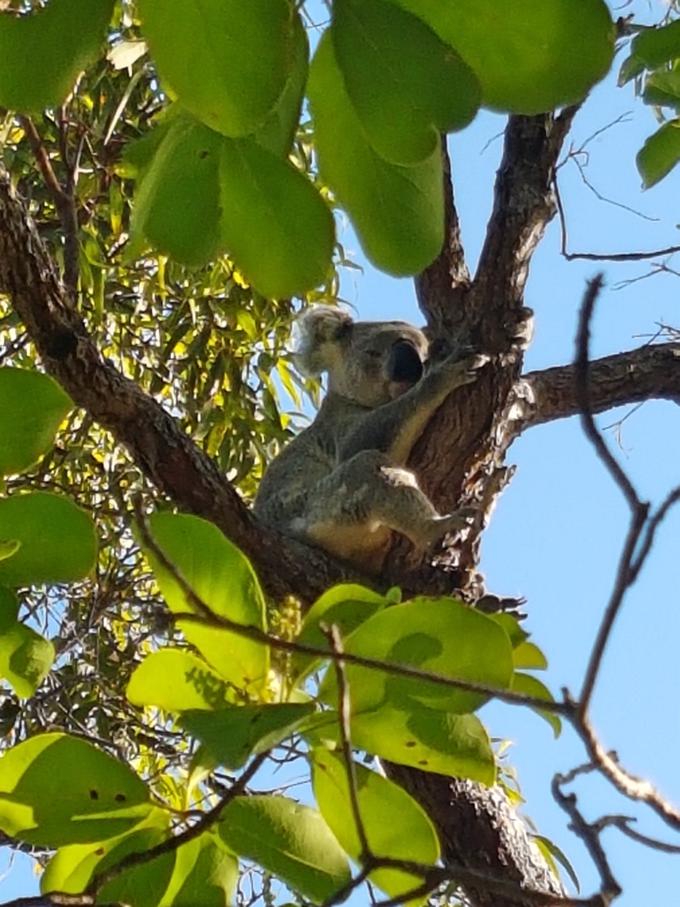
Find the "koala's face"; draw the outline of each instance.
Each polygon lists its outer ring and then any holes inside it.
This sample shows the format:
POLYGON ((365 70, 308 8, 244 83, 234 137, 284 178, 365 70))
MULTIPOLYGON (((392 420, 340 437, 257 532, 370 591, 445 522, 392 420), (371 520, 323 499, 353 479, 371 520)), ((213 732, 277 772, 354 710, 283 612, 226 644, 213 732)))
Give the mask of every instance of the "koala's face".
POLYGON ((351 325, 341 346, 341 353, 329 371, 329 389, 364 406, 375 408, 399 396, 419 381, 422 376, 428 348, 427 339, 418 329, 404 322, 358 322, 351 325))
POLYGON ((295 359, 300 370, 308 374, 320 374, 325 371, 329 376, 329 390, 367 407, 375 408, 399 396, 415 384, 422 376, 429 344, 423 332, 405 322, 354 322, 348 314, 341 309, 320 305, 307 310, 298 320, 299 343, 295 359))

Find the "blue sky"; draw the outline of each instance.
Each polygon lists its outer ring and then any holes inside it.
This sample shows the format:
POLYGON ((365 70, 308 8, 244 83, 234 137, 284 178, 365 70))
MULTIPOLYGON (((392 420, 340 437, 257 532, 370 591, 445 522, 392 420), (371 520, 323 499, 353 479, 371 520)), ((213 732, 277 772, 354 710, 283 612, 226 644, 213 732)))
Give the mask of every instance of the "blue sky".
MULTIPOLYGON (((547 681, 556 693, 564 685, 576 692, 611 585, 628 517, 624 503, 585 439, 576 418, 533 429, 511 447, 508 459, 519 469, 500 501, 484 539, 482 565, 491 592, 527 596, 528 629, 550 659, 547 681)), ((677 767, 680 744, 680 594, 680 507, 666 522, 651 557, 616 626, 593 701, 593 720, 606 746, 615 749, 628 769, 653 781, 674 803, 680 803, 680 778, 677 767)), ((561 193, 568 213, 571 250, 599 252, 655 249, 680 242, 680 172, 643 193, 633 159, 645 137, 657 127, 653 113, 633 97, 632 87, 616 88, 614 75, 593 91, 566 143, 578 146, 601 127, 630 111, 630 120, 612 127, 589 144, 588 177, 600 193, 659 219, 654 223, 594 198, 571 162, 560 170, 561 193)), ((553 222, 534 260, 525 299, 536 312, 536 338, 527 355, 527 370, 571 361, 578 309, 586 280, 601 269, 608 283, 594 323, 593 354, 602 355, 634 347, 662 321, 680 326, 680 278, 662 275, 616 290, 616 283, 648 273, 649 264, 566 262, 559 254, 559 229, 553 222)), ((551 775, 585 761, 582 748, 568 728, 557 742, 546 724, 534 715, 515 708, 492 706, 482 713, 493 735, 513 740, 510 760, 517 767, 529 815, 540 831, 560 844, 577 870, 585 896, 599 884, 589 858, 549 795, 551 775)), ((621 428, 622 450, 612 430, 607 436, 644 497, 657 503, 671 486, 680 483, 680 414, 671 403, 650 403, 630 416, 621 428)), ((451 139, 456 195, 468 259, 473 266, 484 234, 501 147, 502 117, 483 113, 467 131, 451 139)), ((610 830, 603 836, 615 875, 626 891, 616 905, 679 904, 680 857, 652 852, 610 830)), ((421 324, 411 280, 392 280, 366 264, 352 231, 346 228, 340 239, 365 272, 348 271, 343 281, 343 294, 363 319, 400 318, 421 324)), ((673 842, 673 834, 649 812, 624 800, 603 780, 585 779, 576 786, 580 804, 590 820, 611 813, 639 816, 638 830, 673 842)), ((0 888, 2 900, 37 891, 37 880, 21 856, 0 888)), ((635 13, 640 22, 654 22, 662 13, 660 2, 636 2, 613 14, 635 13)), ((629 411, 625 408, 599 418, 600 425, 610 425, 629 411)), ((6 866, 7 851, 0 852, 0 875, 6 866)))

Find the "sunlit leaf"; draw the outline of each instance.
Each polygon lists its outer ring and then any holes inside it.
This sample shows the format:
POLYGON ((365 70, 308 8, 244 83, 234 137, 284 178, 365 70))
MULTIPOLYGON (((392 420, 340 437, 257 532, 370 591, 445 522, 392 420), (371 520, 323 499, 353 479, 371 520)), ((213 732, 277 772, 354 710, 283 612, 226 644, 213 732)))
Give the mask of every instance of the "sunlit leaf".
POLYGON ((310 181, 291 164, 250 139, 224 140, 221 151, 220 175, 221 238, 230 255, 251 284, 267 297, 280 298, 304 292, 322 283, 329 271, 335 236, 333 219, 330 210, 310 181))
MULTIPOLYGON (((195 516, 158 513, 150 518, 151 533, 162 551, 193 591, 213 613, 245 626, 264 628, 264 596, 249 560, 212 524, 195 516)), ((230 631, 185 621, 180 624, 186 637, 224 678, 240 689, 259 688, 266 680, 269 662, 268 647, 230 631)), ((187 598, 173 575, 149 555, 160 589, 171 611, 183 613, 197 610, 187 598)))
POLYGON ((51 669, 55 654, 53 645, 30 627, 18 620, 18 602, 15 596, 7 589, 0 586, 0 678, 7 680, 20 698, 30 698, 51 669))
POLYGON ((0 474, 7 475, 25 470, 50 449, 57 429, 68 411, 72 408, 72 401, 52 378, 39 372, 5 367, 0 369, 0 474))
MULTIPOLYGON (((553 702, 554 698, 547 687, 535 677, 517 671, 513 676, 512 690, 516 692, 553 702)), ((549 724, 556 738, 561 732, 562 725, 560 717, 555 713, 538 708, 532 709, 549 724)))
POLYGON ((409 167, 392 164, 380 157, 370 144, 362 125, 346 93, 342 76, 337 66, 330 34, 325 34, 321 41, 312 63, 308 92, 314 118, 316 139, 321 173, 351 217, 367 257, 379 267, 397 275, 416 274, 429 264, 440 251, 443 241, 444 220, 441 155, 438 148, 424 161, 409 167))
POLYGON ((396 163, 413 164, 428 158, 439 148, 440 134, 461 128, 471 121, 478 109, 481 94, 478 80, 470 68, 420 19, 386 0, 334 0, 332 33, 337 61, 342 71, 347 92, 371 143, 380 156, 396 163))
POLYGON ((217 763, 233 771, 244 765, 250 756, 270 749, 291 735, 308 715, 314 712, 315 706, 311 703, 279 703, 225 708, 216 711, 194 710, 181 712, 180 724, 193 736, 200 741, 217 763))
MULTIPOLYGON (((323 631, 322 624, 329 627, 335 624, 343 638, 347 636, 369 617, 386 607, 390 603, 388 598, 379 594, 368 588, 355 584, 339 584, 326 591, 316 601, 305 616, 297 642, 330 650, 327 637, 323 631)), ((320 660, 312 657, 296 653, 293 657, 293 671, 296 675, 309 673, 320 660)))
POLYGON ((60 733, 47 733, 34 736, 9 750, 0 760, 0 826, 7 834, 19 836, 22 840, 48 847, 56 847, 66 844, 102 840, 124 832, 146 818, 152 809, 146 785, 125 765, 83 740, 60 733))
POLYGON ((543 855, 548 857, 553 862, 557 862, 564 868, 568 875, 577 892, 580 892, 580 885, 578 877, 571 863, 563 852, 553 841, 546 837, 533 834, 532 838, 543 855))
POLYGON ((294 23, 299 15, 286 0, 250 0, 245 4, 240 0, 138 0, 144 34, 161 77, 172 89, 183 105, 206 124, 229 136, 242 136, 252 132, 261 125, 283 91, 292 66, 295 43, 294 23))
POLYGON ((151 705, 176 712, 192 709, 217 709, 229 702, 227 682, 200 658, 188 651, 175 648, 166 648, 148 655, 132 674, 126 693, 129 700, 139 706, 151 705))
POLYGON ((70 500, 50 493, 37 492, 28 494, 15 494, 0 501, 0 539, 18 541, 21 545, 14 555, 0 561, 0 583, 10 586, 51 582, 67 582, 83 578, 94 566, 97 549, 95 529, 90 517, 70 500))
POLYGON ((363 713, 352 718, 351 726, 353 743, 357 747, 395 762, 430 772, 469 778, 490 785, 495 782, 496 768, 494 756, 485 728, 475 715, 457 715, 422 707, 409 713, 385 705, 373 712, 363 713))
POLYGON ((526 0, 511 3, 501 0, 390 0, 421 18, 447 43, 455 49, 476 74, 481 84, 483 103, 494 109, 527 114, 538 113, 580 100, 609 70, 614 52, 615 28, 604 0, 579 0, 577 14, 572 0, 526 0))
POLYGON ((675 59, 680 57, 680 19, 655 28, 645 28, 637 34, 630 45, 631 56, 638 58, 647 69, 655 69, 675 59))
POLYGON ((535 644, 528 642, 522 642, 513 649, 513 662, 515 669, 528 669, 541 670, 546 669, 548 665, 547 660, 544 654, 535 644))
POLYGON ((143 235, 159 250, 188 265, 204 264, 218 253, 220 246, 218 226, 219 216, 218 165, 222 137, 193 118, 178 115, 167 125, 156 128, 161 131, 150 134, 147 145, 138 144, 130 153, 143 162, 148 154, 153 157, 144 170, 135 198, 133 231, 143 235))
MULTIPOLYGON (((355 762, 356 793, 362 824, 371 852, 382 857, 414 861, 427 865, 434 865, 440 857, 439 840, 431 821, 423 809, 405 790, 381 775, 355 762)), ((312 779, 314 795, 324 818, 347 854, 358 863, 361 854, 361 846, 352 809, 346 767, 342 758, 326 749, 319 748, 312 753, 312 779)), ((390 896, 396 897, 415 888, 422 879, 399 870, 383 869, 371 873, 370 880, 390 896)), ((410 905, 427 903, 427 896, 405 902, 410 905)))
POLYGON ((318 811, 285 797, 258 795, 233 799, 223 812, 219 827, 220 836, 236 854, 256 862, 291 886, 295 891, 317 904, 327 899, 349 881, 349 868, 343 851, 318 811))
POLYGON ((637 166, 643 180, 644 187, 649 188, 658 182, 670 172, 680 160, 680 119, 675 119, 668 122, 647 139, 636 157, 637 166))
MULTIPOLYGON (((477 682, 500 688, 510 687, 512 672, 512 651, 507 634, 490 618, 454 599, 415 598, 404 604, 391 607, 377 613, 363 623, 345 642, 345 651, 352 654, 433 672, 449 678, 477 682)), ((373 709, 385 703, 409 711, 417 704, 453 712, 473 712, 489 697, 480 694, 349 664, 346 668, 353 714, 373 709)), ((320 690, 321 699, 333 706, 338 705, 334 670, 328 670, 320 690)))
POLYGON ((84 891, 93 875, 103 872, 129 854, 135 852, 145 852, 167 836, 169 827, 168 814, 157 808, 132 832, 92 843, 66 845, 60 848, 48 864, 40 880, 40 886, 43 893, 54 891, 62 891, 66 893, 80 893, 84 891))
POLYGON ((50 0, 45 9, 38 9, 31 15, 16 17, 7 12, 0 12, 0 106, 22 111, 38 113, 45 108, 59 105, 71 90, 79 73, 95 60, 104 42, 106 26, 112 15, 114 0, 50 0))

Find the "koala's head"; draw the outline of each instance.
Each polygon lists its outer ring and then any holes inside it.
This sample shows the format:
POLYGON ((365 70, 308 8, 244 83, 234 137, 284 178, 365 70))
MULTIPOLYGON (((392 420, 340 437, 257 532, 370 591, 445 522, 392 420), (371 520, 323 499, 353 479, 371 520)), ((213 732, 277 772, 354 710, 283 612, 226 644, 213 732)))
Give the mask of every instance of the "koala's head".
POLYGON ((405 322, 354 322, 346 312, 329 306, 318 305, 307 310, 298 318, 297 325, 299 340, 294 358, 296 366, 303 374, 318 375, 327 371, 329 378, 328 390, 372 409, 388 402, 406 391, 421 378, 428 349, 428 342, 423 332, 405 322))

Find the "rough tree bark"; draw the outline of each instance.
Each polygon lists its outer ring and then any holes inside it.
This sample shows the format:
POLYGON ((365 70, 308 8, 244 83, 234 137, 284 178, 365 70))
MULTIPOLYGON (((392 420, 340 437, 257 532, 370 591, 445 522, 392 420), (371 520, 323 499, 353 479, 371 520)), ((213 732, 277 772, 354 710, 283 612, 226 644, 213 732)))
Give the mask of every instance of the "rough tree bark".
MULTIPOLYGON (((476 275, 472 278, 465 262, 446 155, 447 238, 440 257, 416 280, 419 303, 435 340, 448 345, 463 342, 493 355, 477 383, 462 389, 441 408, 414 452, 413 465, 433 499, 444 509, 475 502, 487 511, 506 480, 504 456, 514 437, 532 426, 577 412, 571 366, 565 365, 521 377, 525 327, 524 288, 531 256, 555 210, 552 183, 557 157, 574 113, 570 108, 559 116, 511 117, 507 125, 503 158, 496 181, 494 206, 476 275)), ((327 586, 342 579, 367 580, 320 552, 260 527, 231 485, 162 407, 108 363, 96 347, 57 276, 56 269, 9 178, 0 165, 0 292, 10 297, 47 369, 85 410, 125 445, 144 475, 179 508, 211 520, 251 558, 267 590, 276 598, 292 592, 308 603, 327 586)), ((523 888, 558 895, 560 890, 500 790, 391 765, 390 774, 423 803, 437 825, 448 861, 517 883, 516 895, 505 897, 475 887, 466 893, 476 907, 523 907, 537 899, 522 896, 523 888)), ((680 401, 680 344, 668 342, 597 360, 592 368, 594 410, 654 398, 680 401)), ((407 546, 396 540, 378 585, 400 584, 405 590, 457 593, 474 600, 485 592, 477 567, 482 520, 467 542, 442 552, 435 564, 415 564, 407 546)))

